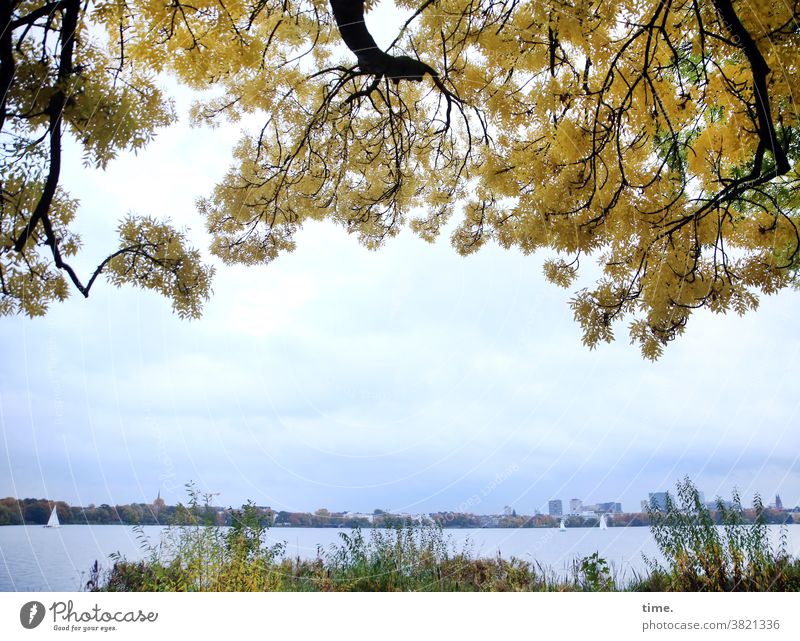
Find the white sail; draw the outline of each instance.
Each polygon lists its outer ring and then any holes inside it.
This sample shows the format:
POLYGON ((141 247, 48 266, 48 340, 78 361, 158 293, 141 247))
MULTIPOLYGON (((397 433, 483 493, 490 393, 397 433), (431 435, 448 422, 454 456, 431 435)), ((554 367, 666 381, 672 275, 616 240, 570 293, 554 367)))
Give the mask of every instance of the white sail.
POLYGON ((560 525, 559 530, 563 532, 566 531, 566 528, 564 519, 562 519, 560 523, 560 525))
POLYGON ((603 514, 601 516, 600 523, 599 525, 600 529, 606 529, 608 528, 606 520, 606 516, 607 515, 603 514))
POLYGON ((61 526, 58 519, 56 507, 54 506, 53 508, 47 524, 45 527, 50 528, 57 528, 61 526))

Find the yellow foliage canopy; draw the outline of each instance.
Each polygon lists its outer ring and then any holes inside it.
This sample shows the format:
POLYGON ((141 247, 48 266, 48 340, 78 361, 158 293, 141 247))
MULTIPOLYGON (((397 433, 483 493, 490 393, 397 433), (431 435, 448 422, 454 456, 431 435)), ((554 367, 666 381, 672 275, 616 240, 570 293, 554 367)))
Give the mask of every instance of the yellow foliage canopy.
MULTIPOLYGON (((48 219, 62 231, 48 235, 35 210, 48 189, 53 152, 29 142, 61 125, 83 141, 88 159, 102 167, 119 149, 136 148, 173 119, 168 103, 152 82, 152 74, 168 72, 195 88, 217 87, 216 98, 197 105, 193 113, 199 122, 261 113, 264 127, 238 143, 233 167, 201 205, 216 254, 227 262, 263 263, 294 247, 294 233, 308 220, 333 219, 370 247, 379 247, 406 224, 431 241, 455 214, 460 219, 451 236, 455 249, 466 255, 490 240, 528 252, 546 248, 563 255, 546 262, 546 278, 566 288, 574 282, 581 255, 596 256, 606 274, 593 288, 577 292, 571 305, 589 346, 612 339, 614 322, 627 317, 630 336, 648 358, 658 358, 667 342, 682 332, 693 308, 742 313, 757 306, 759 292, 771 293, 792 284, 798 263, 798 115, 795 106, 800 56, 797 4, 759 0, 435 0, 398 0, 397 37, 388 53, 356 51, 352 43, 370 34, 336 23, 365 9, 361 0, 102 0, 85 11, 79 2, 14 1, 10 18, 14 69, 8 81, 7 48, 1 48, 9 98, 4 103, 3 209, 0 215, 1 312, 43 313, 47 301, 67 295, 55 244, 66 257, 78 247, 68 230, 73 206, 66 195, 51 188, 48 219), (89 24, 106 29, 106 41, 90 37, 89 24), (72 42, 63 34, 70 18, 78 25, 72 42), (44 267, 41 249, 54 253, 50 266, 44 267), (29 243, 18 242, 33 220, 29 243)), ((156 288, 174 299, 181 313, 197 315, 211 275, 175 233, 147 218, 122 223, 122 254, 107 264, 112 281, 156 288), (132 265, 156 257, 160 278, 132 265)))

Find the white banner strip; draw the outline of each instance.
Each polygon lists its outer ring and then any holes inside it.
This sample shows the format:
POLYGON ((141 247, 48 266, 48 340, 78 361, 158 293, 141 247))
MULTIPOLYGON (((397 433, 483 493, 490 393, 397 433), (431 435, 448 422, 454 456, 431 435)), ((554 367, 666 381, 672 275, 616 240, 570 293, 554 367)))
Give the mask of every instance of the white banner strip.
POLYGON ((504 594, 397 593, 393 594, 293 593, 162 594, 140 593, 0 593, 0 628, 3 639, 85 638, 97 635, 118 640, 151 637, 158 639, 229 638, 242 634, 288 639, 348 639, 371 637, 383 640, 471 639, 540 638, 544 635, 570 639, 586 634, 610 639, 675 638, 719 639, 800 639, 800 597, 799 593, 740 594, 644 593, 526 593, 504 594))

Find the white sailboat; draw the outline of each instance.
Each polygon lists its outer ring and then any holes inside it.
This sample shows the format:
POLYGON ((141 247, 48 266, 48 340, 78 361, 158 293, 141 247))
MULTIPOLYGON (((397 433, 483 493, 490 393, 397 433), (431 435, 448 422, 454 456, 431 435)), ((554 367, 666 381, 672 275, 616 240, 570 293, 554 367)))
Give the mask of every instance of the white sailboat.
POLYGON ((57 510, 55 506, 53 508, 47 524, 43 527, 50 528, 56 528, 60 527, 60 525, 57 514, 57 510))
POLYGON ((607 523, 606 520, 606 515, 602 514, 600 519, 599 528, 602 530, 608 529, 607 523))
POLYGON ((559 531, 564 532, 566 531, 566 528, 564 519, 561 519, 559 530, 559 531))

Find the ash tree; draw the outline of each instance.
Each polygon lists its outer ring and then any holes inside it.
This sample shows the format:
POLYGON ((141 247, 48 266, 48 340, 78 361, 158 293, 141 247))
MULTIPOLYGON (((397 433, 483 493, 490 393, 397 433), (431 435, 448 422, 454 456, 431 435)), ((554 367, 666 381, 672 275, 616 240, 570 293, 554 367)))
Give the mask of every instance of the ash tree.
POLYGON ((571 304, 588 346, 611 340, 622 323, 647 358, 657 358, 668 342, 683 332, 693 309, 743 313, 756 307, 760 296, 794 285, 799 253, 796 95, 800 57, 798 0, 397 0, 396 37, 383 51, 369 30, 371 2, 354 0, 106 0, 97 2, 13 0, 2 8, 2 209, 0 213, 0 312, 40 314, 73 286, 85 295, 100 273, 118 285, 126 282, 163 291, 181 314, 196 316, 208 295, 211 272, 179 231, 147 217, 128 216, 120 225, 120 244, 84 284, 66 261, 80 246, 70 226, 77 205, 59 185, 61 138, 74 135, 90 161, 103 168, 120 150, 144 147, 157 128, 171 125, 175 116, 153 77, 167 72, 194 89, 214 89, 215 97, 196 104, 191 115, 200 124, 258 114, 263 125, 237 143, 232 167, 201 205, 215 255, 228 263, 263 264, 294 248, 296 231, 308 220, 332 220, 375 249, 407 226, 431 242, 453 218, 452 244, 461 255, 477 251, 488 241, 527 252, 550 250, 545 277, 564 288, 573 285, 581 260, 598 262, 604 274, 592 287, 576 291, 571 304))

